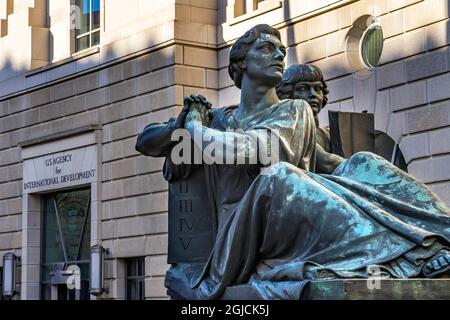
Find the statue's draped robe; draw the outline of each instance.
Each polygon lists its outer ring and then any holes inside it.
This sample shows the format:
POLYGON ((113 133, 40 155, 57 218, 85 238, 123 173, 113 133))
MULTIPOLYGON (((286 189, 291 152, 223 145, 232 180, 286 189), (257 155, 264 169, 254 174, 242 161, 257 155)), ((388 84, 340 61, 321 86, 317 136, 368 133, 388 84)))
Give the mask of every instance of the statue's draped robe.
MULTIPOLYGON (((216 110, 211 128, 223 131, 228 129, 267 129, 280 137, 280 162, 268 168, 261 175, 259 166, 204 165, 213 213, 217 218, 218 231, 214 249, 206 266, 178 264, 167 272, 166 285, 171 292, 188 299, 219 299, 228 285, 251 284, 265 299, 298 299, 304 287, 310 280, 343 277, 367 277, 369 267, 376 265, 382 273, 391 277, 414 277, 420 273, 425 261, 441 249, 450 245, 450 212, 447 206, 423 184, 375 154, 360 152, 344 162, 330 175, 314 174, 315 152, 315 127, 313 115, 308 104, 301 100, 284 100, 279 103, 246 119, 247 127, 241 128, 234 115, 235 106, 216 110)), ((187 176, 194 167, 187 165, 175 166, 168 160, 165 165, 165 175, 168 180, 187 176)))

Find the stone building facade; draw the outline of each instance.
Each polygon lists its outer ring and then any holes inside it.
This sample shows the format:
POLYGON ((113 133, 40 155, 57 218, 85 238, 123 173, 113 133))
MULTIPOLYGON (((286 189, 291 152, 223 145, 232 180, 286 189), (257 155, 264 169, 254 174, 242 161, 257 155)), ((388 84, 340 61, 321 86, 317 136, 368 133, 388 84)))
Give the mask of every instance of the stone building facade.
MULTIPOLYGON (((409 172, 432 187, 450 205, 450 29, 448 0, 157 0, 94 0, 80 1, 0 0, 0 257, 10 251, 21 257, 19 293, 15 299, 67 298, 71 296, 49 275, 73 262, 86 263, 86 249, 97 243, 110 250, 105 263, 105 281, 108 292, 101 295, 103 299, 141 298, 165 299, 164 275, 167 268, 168 186, 161 174, 163 159, 143 157, 134 150, 137 135, 148 123, 165 121, 181 110, 184 95, 203 93, 216 107, 239 103, 240 93, 228 77, 227 69, 229 49, 235 39, 257 23, 267 23, 278 28, 288 49, 287 63, 313 63, 322 68, 330 90, 328 107, 321 113, 321 124, 327 124, 327 110, 356 111, 367 110, 374 113, 376 129, 385 132, 399 145, 407 163, 409 172), (353 45, 358 39, 352 36, 356 22, 363 18, 381 24, 385 39, 379 65, 371 71, 360 65, 358 49, 353 45), (91 15, 86 35, 76 30, 86 14, 91 15)), ((82 279, 87 280, 90 272, 82 269, 82 279)))

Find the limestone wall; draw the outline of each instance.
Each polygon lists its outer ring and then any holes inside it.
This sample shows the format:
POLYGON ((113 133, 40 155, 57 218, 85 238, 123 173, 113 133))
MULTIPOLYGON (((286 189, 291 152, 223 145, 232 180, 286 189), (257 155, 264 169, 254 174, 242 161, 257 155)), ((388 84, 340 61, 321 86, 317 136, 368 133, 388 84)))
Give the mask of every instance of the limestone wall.
MULTIPOLYGON (((71 55, 67 21, 68 6, 58 5, 59 0, 51 3, 49 10, 52 21, 50 27, 56 47, 51 63, 37 69, 29 66, 0 84, 0 256, 11 250, 23 256, 22 246, 31 241, 30 232, 22 232, 22 224, 28 217, 23 216, 22 173, 21 143, 52 136, 96 124, 101 128, 101 171, 100 201, 95 207, 101 221, 92 228, 92 239, 102 239, 102 245, 112 251, 107 260, 106 280, 109 291, 103 298, 125 298, 125 258, 146 256, 146 299, 165 298, 166 294, 163 284, 166 267, 167 241, 167 184, 161 173, 163 160, 144 157, 134 150, 137 135, 149 122, 161 122, 178 113, 183 103, 183 96, 196 92, 202 92, 217 105, 217 54, 215 50, 217 9, 215 1, 150 1, 114 1, 107 1, 101 46, 77 55, 71 55), (129 20, 125 21, 119 17, 126 11, 129 20)), ((39 266, 37 265, 23 273, 23 298, 34 299, 39 298, 39 266)), ((35 231, 35 243, 40 241, 38 227, 35 231)))

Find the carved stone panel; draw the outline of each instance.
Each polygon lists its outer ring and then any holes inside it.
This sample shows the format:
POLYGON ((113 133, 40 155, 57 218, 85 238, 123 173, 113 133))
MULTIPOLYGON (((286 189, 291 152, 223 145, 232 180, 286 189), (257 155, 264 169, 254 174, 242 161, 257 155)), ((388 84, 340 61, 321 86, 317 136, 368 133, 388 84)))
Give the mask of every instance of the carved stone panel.
POLYGON ((213 247, 215 236, 215 222, 209 209, 209 204, 203 168, 195 171, 186 179, 171 182, 169 185, 169 231, 168 264, 180 263, 205 262, 208 258, 213 247))

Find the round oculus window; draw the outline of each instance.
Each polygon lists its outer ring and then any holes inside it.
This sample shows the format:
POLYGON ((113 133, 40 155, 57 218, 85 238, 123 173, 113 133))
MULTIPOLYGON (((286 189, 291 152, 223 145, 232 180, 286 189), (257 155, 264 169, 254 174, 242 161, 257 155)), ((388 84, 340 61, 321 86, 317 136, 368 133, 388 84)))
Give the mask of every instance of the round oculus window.
POLYGON ((374 23, 369 25, 362 35, 360 43, 360 55, 361 61, 366 68, 372 70, 377 67, 381 57, 382 53, 384 40, 383 33, 380 23, 374 23))

